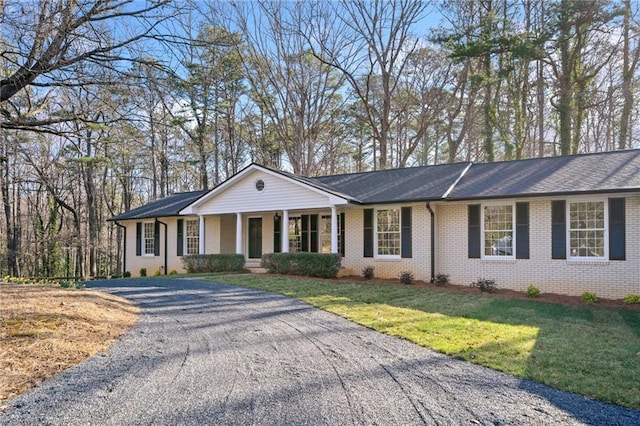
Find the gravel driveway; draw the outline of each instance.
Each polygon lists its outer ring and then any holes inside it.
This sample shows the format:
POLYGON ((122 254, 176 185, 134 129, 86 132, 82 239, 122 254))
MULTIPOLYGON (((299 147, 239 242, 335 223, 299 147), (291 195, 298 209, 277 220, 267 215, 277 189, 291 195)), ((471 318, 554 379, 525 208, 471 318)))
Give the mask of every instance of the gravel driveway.
POLYGON ((382 424, 388 425, 441 424, 575 424, 640 425, 640 412, 598 402, 511 377, 439 354, 402 340, 380 334, 295 300, 278 295, 231 286, 184 279, 139 279, 96 282, 90 285, 128 298, 143 308, 139 323, 106 352, 62 373, 26 395, 10 401, 8 411, 0 417, 0 424, 111 425, 213 424, 258 425, 382 424))

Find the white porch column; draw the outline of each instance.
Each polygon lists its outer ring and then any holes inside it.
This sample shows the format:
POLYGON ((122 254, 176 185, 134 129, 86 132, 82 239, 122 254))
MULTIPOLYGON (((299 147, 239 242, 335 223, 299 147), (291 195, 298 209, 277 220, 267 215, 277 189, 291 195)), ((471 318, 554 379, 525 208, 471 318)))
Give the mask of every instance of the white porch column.
POLYGON ((281 229, 281 239, 282 237, 281 252, 285 253, 289 252, 289 234, 288 236, 289 221, 288 210, 283 210, 281 229))
POLYGON ((205 254, 205 217, 203 216, 199 216, 199 254, 205 254))
POLYGON ((236 213, 237 217, 236 218, 236 254, 243 254, 242 247, 242 214, 240 213, 236 213))
POLYGON ((338 228, 337 211, 335 206, 331 206, 331 253, 338 253, 338 228))

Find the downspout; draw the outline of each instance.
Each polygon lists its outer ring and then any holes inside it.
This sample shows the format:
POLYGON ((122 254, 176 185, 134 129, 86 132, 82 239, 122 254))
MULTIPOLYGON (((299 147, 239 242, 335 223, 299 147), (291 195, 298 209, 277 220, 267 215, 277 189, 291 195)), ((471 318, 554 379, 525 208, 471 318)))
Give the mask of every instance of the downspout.
POLYGON ((433 283, 435 282, 435 220, 434 222, 435 215, 433 210, 431 207, 429 202, 427 202, 426 207, 430 214, 430 223, 431 227, 430 242, 431 247, 430 251, 431 271, 431 278, 430 282, 433 283))
POLYGON ((167 224, 163 222, 159 221, 156 217, 155 222, 156 222, 164 226, 164 275, 167 275, 168 273, 167 269, 168 265, 168 237, 167 224))
POLYGON ((127 270, 126 267, 127 237, 127 227, 121 224, 116 221, 117 222, 114 222, 116 226, 120 227, 123 231, 124 235, 123 236, 123 259, 121 275, 124 276, 125 271, 127 270))

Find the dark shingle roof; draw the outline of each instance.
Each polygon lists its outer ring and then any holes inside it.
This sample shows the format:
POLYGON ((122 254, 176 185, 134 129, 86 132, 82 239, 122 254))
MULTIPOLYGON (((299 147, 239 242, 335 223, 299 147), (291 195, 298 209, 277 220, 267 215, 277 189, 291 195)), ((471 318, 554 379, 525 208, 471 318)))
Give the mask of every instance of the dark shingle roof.
POLYGON ((469 165, 469 163, 454 163, 441 165, 405 168, 319 177, 311 179, 339 193, 347 194, 357 201, 364 204, 375 203, 387 203, 438 200, 445 194, 469 165))
POLYGON ((198 191, 177 193, 167 197, 149 203, 116 216, 109 220, 114 221, 137 219, 145 219, 159 217, 163 217, 178 216, 180 211, 195 201, 208 192, 209 191, 203 190, 198 191))
POLYGON ((462 199, 501 198, 521 196, 562 195, 568 194, 631 191, 640 189, 640 150, 626 150, 582 155, 551 157, 514 161, 479 164, 474 164, 456 186, 447 198, 451 200, 462 199))

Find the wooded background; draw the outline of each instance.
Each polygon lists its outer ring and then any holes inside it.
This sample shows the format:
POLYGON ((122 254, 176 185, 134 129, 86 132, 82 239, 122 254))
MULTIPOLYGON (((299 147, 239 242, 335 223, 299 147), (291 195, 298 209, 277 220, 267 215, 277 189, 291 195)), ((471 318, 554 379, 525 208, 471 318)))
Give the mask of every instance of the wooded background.
POLYGON ((372 1, 237 2, 148 0, 0 0, 0 193, 3 201, 0 222, 0 275, 95 277, 121 274, 121 231, 106 218, 175 192, 212 188, 253 161, 308 176, 470 160, 481 162, 636 148, 640 145, 639 105, 640 3, 634 0, 483 0, 452 2, 372 1))

